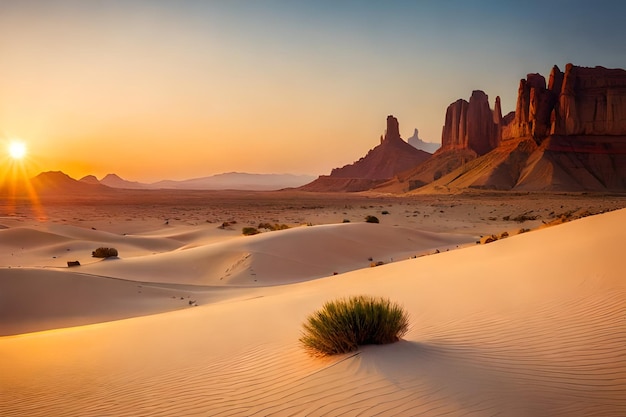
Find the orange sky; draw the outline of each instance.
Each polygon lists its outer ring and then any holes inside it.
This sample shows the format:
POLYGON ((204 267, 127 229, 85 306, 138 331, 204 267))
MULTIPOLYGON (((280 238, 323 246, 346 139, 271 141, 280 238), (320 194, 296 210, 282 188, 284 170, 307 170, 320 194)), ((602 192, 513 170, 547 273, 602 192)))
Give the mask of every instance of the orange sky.
POLYGON ((423 140, 439 142, 446 106, 460 97, 468 99, 473 89, 484 89, 492 102, 500 94, 505 112, 514 109, 518 80, 530 72, 548 74, 552 64, 626 66, 624 35, 607 22, 618 10, 594 14, 571 7, 569 19, 588 19, 586 35, 559 36, 563 29, 533 14, 533 3, 495 8, 484 1, 469 6, 454 1, 439 5, 399 1, 383 6, 377 2, 300 2, 296 4, 283 2, 121 1, 95 2, 26 0, 0 6, 0 144, 17 137, 28 143, 31 174, 44 170, 61 170, 76 178, 92 173, 100 178, 111 171, 131 180, 183 179, 233 171, 267 173, 328 174, 332 168, 353 162, 377 144, 388 114, 397 116, 405 140, 417 127, 423 140), (610 36, 599 44, 591 36, 610 36))

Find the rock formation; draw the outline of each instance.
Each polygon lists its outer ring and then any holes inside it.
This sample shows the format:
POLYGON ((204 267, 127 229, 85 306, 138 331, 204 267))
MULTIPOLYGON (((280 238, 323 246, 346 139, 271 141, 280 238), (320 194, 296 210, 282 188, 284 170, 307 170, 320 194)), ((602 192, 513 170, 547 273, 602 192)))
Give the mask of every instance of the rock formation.
POLYGON ((439 149, 441 145, 439 143, 435 143, 427 142, 421 139, 419 135, 418 129, 414 129, 413 135, 406 140, 412 146, 416 148, 432 154, 439 149))
POLYGON ((442 144, 441 151, 468 149, 473 151, 478 155, 483 155, 497 147, 501 140, 501 124, 502 120, 499 96, 496 100, 495 110, 491 110, 487 96, 483 91, 474 90, 468 102, 460 99, 450 105, 446 112, 445 122, 442 133, 442 144))
POLYGON ((300 188, 306 191, 362 191, 370 188, 384 181, 392 178, 398 173, 414 167, 425 161, 431 155, 410 145, 401 138, 399 131, 399 125, 397 119, 391 115, 387 118, 387 127, 379 145, 369 151, 366 156, 353 163, 340 168, 334 168, 329 176, 321 176, 311 183, 300 188))
POLYGON ((425 163, 381 185, 381 189, 393 192, 407 191, 417 188, 422 192, 437 192, 470 187, 509 190, 556 190, 563 191, 586 190, 626 190, 626 71, 622 69, 588 68, 568 64, 563 73, 556 65, 552 68, 547 85, 544 76, 534 73, 519 82, 516 110, 502 117, 500 99, 496 98, 494 110, 490 111, 486 94, 481 91, 474 91, 469 101, 459 100, 448 106, 442 136, 442 148, 425 163))
POLYGON ((563 81, 553 115, 553 123, 551 133, 557 135, 626 135, 626 71, 622 69, 607 69, 603 67, 587 68, 567 64, 564 75, 558 71, 554 78, 562 77, 563 81))
POLYGON ((528 74, 527 79, 520 81, 515 117, 510 128, 509 138, 522 137, 532 137, 539 144, 550 135, 580 136, 599 135, 621 136, 626 134, 626 71, 619 69, 607 69, 602 67, 588 68, 567 64, 564 74, 556 65, 552 68, 547 88, 543 76, 536 74, 528 74))
POLYGON ((551 84, 549 88, 546 88, 545 78, 539 74, 528 74, 526 79, 520 80, 515 116, 510 129, 510 138, 523 137, 533 137, 538 143, 546 137, 550 133, 551 123, 551 114, 558 97, 556 90, 555 92, 557 76, 551 76, 551 84))

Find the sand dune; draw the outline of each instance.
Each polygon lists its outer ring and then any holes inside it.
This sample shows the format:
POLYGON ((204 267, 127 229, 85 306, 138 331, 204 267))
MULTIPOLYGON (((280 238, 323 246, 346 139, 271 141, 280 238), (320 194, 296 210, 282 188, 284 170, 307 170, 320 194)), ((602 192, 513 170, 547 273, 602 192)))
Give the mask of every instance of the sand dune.
MULTIPOLYGON (((621 265, 626 223, 626 210, 591 217, 483 245, 289 285, 237 289, 237 295, 193 308, 111 322, 0 338, 1 412, 2 416, 199 415, 496 415, 519 416, 590 415, 619 416, 626 415, 626 286, 621 265), (296 342, 305 317, 327 300, 341 295, 364 294, 385 295, 403 304, 411 316, 413 326, 402 342, 391 345, 366 347, 355 353, 322 360, 308 357, 296 342)), ((263 239, 288 238, 289 234, 274 234, 247 241, 250 245, 263 239)), ((173 252, 186 255, 204 247, 173 252)))
POLYGON ((143 235, 127 236, 64 225, 47 226, 45 231, 22 227, 0 231, 7 248, 1 260, 14 268, 0 269, 3 302, 0 311, 0 335, 12 334, 95 323, 174 310, 197 304, 202 304, 236 296, 238 292, 215 288, 223 286, 261 286, 292 283, 370 266, 369 256, 388 263, 395 256, 396 260, 463 244, 474 239, 465 235, 438 234, 395 227, 362 223, 305 227, 262 234, 250 237, 225 235, 214 227, 193 230, 187 227, 165 228, 143 235), (124 257, 101 260, 91 257, 91 251, 102 244, 117 247, 124 257), (79 260, 81 267, 66 268, 69 259, 79 260))
POLYGON ((433 251, 473 242, 476 238, 465 235, 440 234, 367 223, 351 223, 298 228, 261 234, 190 248, 183 251, 163 253, 154 256, 119 260, 115 262, 100 262, 81 269, 85 272, 107 276, 128 278, 143 281, 203 285, 269 285, 284 284, 327 276, 369 266, 371 257, 374 261, 390 262, 392 258, 403 259, 433 251))

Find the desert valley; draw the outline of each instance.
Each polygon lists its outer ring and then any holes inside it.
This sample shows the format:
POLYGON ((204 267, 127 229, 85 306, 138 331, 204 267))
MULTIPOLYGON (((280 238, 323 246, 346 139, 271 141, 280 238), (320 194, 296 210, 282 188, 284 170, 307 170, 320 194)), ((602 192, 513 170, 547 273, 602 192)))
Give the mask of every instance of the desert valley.
POLYGON ((469 103, 460 100, 448 109, 441 148, 432 154, 413 148, 400 138, 397 119, 390 115, 380 144, 362 159, 300 187, 271 191, 194 189, 188 186, 161 188, 130 184, 118 177, 108 186, 89 176, 77 181, 60 172, 45 172, 30 180, 4 187, 0 213, 0 409, 2 416, 331 415, 589 415, 620 416, 626 413, 626 287, 621 260, 626 220, 626 181, 622 149, 626 135, 626 108, 616 105, 626 100, 626 73, 568 67, 563 82, 555 68, 548 87, 535 75, 521 82, 517 113, 504 126, 497 106, 492 112, 483 93, 474 91, 469 103), (329 300, 352 295, 384 296, 401 304, 411 318, 409 331, 397 344, 361 346, 358 351, 321 358, 309 355, 299 342, 305 318, 329 300), (588 88, 584 77, 592 70, 610 75, 588 88), (114 248, 116 257, 93 257, 97 248, 114 248), (580 106, 576 113, 567 94, 572 83, 580 106), (593 120, 588 120, 587 102, 595 103, 593 120), (552 111, 552 128, 546 121, 552 111))

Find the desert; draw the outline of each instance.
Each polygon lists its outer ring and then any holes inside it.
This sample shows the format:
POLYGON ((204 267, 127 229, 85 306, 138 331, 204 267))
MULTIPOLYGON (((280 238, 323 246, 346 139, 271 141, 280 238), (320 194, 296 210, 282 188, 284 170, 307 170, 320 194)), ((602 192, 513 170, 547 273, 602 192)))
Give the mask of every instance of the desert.
POLYGON ((617 195, 473 193, 458 195, 401 197, 370 194, 322 194, 295 192, 150 192, 143 196, 95 203, 68 200, 46 203, 45 221, 34 219, 29 204, 2 207, 0 337, 2 388, 0 408, 4 416, 85 415, 438 415, 475 413, 479 415, 622 415, 626 410, 624 344, 625 290, 620 268, 626 198, 617 195), (384 295, 402 304, 411 316, 411 331, 397 344, 365 347, 356 352, 323 359, 308 356, 297 341, 304 318, 328 299, 357 294, 384 295), (290 228, 244 237, 241 228, 264 221, 289 224, 290 228), (114 259, 91 259, 91 251, 100 246, 117 247, 120 255, 114 259), (511 234, 488 244, 481 244, 481 236, 511 234), (364 222, 366 214, 380 218, 378 225, 364 222), (66 261, 79 259, 81 266, 68 268, 66 261), (385 264, 371 268, 369 258, 385 264))
POLYGON ((570 2, 364 1, 158 1, 0 0, 0 383, 0 417, 339 416, 626 417, 626 287, 623 249, 626 227, 626 2, 603 0, 570 2))

